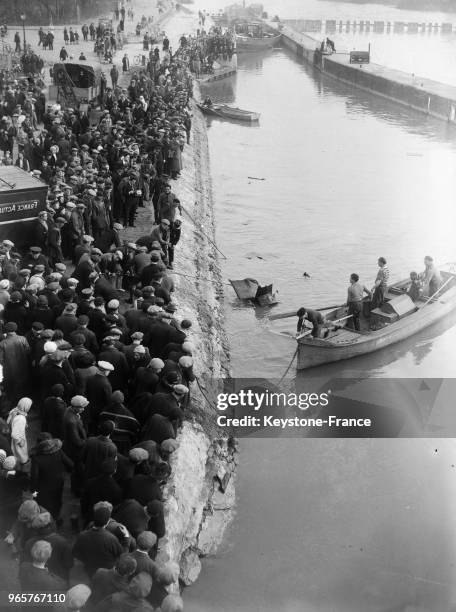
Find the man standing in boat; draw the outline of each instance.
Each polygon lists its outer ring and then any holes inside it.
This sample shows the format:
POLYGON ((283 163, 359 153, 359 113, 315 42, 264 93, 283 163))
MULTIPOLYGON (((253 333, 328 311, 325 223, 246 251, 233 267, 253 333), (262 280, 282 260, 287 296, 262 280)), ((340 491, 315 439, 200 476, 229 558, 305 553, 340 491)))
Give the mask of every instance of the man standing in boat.
POLYGON ((305 327, 304 322, 306 319, 312 324, 312 328, 311 333, 314 338, 320 337, 321 333, 321 328, 325 325, 325 320, 319 311, 308 309, 301 307, 296 314, 298 317, 297 330, 297 334, 300 335, 305 327))
POLYGON ((420 280, 422 280, 425 292, 427 290, 429 296, 433 296, 438 290, 442 283, 442 279, 439 271, 435 265, 432 257, 427 255, 424 259, 425 270, 420 276, 420 280))
POLYGON ((378 259, 378 264, 379 268, 373 289, 372 290, 373 294, 372 301, 372 310, 383 305, 385 296, 387 289, 389 277, 389 269, 386 260, 383 256, 378 259))
POLYGON ((372 293, 364 286, 359 283, 359 275, 355 273, 350 274, 350 285, 348 288, 347 298, 348 314, 351 315, 354 329, 358 331, 360 330, 360 316, 362 311, 363 299, 363 294, 366 293, 372 300, 372 293))

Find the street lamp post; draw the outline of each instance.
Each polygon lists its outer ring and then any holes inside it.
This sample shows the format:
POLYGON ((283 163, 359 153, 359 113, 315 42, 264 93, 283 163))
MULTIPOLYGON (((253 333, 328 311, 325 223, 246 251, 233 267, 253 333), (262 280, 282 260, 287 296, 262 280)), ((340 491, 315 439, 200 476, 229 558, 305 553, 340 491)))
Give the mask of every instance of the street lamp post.
POLYGON ((26 53, 26 42, 25 27, 25 23, 26 17, 25 13, 21 13, 20 18, 22 22, 23 32, 23 44, 24 56, 26 53))

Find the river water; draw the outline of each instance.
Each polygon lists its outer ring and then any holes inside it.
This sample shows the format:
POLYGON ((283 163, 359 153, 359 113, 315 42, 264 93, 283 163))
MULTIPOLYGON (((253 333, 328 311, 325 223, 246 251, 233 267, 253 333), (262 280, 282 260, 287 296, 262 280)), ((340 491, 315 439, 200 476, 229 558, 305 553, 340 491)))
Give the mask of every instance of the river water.
MULTIPOLYGON (((260 123, 253 127, 208 119, 210 152, 216 209, 218 247, 228 256, 222 267, 224 278, 254 277, 279 289, 282 310, 344 301, 349 274, 355 270, 369 287, 374 282, 378 255, 387 257, 393 280, 406 276, 412 268, 421 270, 423 255, 432 254, 438 263, 455 261, 456 130, 450 126, 318 75, 286 51, 281 49, 239 57, 238 76, 207 89, 212 98, 262 113, 260 123)), ((454 518, 456 507, 454 487, 456 453, 450 440, 337 440, 241 439, 237 513, 220 553, 206 561, 199 581, 184 594, 189 612, 203 611, 408 612, 417 611, 448 612, 456 601, 453 590, 456 556, 454 518)), ((400 344, 373 355, 311 372, 320 379, 336 375, 369 378, 454 377, 455 320, 451 319, 400 344)), ((226 286, 225 305, 234 376, 281 377, 295 349, 293 341, 272 333, 265 313, 241 304, 226 286)), ((382 6, 308 1, 304 5, 291 0, 272 12, 285 16, 398 20, 409 21, 451 21, 451 17, 432 14, 414 15, 382 6)), ((456 37, 450 41, 434 40, 431 44, 456 49, 456 37)), ((277 329, 293 329, 294 321, 285 320, 277 329)), ((427 51, 422 73, 432 71, 427 51)), ((412 37, 402 39, 405 53, 412 37)), ((216 8, 207 2, 196 8, 216 8)), ((416 38, 417 49, 427 40, 416 38)), ((300 373, 297 384, 310 375, 300 373)), ((432 61, 437 65, 442 57, 434 55, 432 61)))

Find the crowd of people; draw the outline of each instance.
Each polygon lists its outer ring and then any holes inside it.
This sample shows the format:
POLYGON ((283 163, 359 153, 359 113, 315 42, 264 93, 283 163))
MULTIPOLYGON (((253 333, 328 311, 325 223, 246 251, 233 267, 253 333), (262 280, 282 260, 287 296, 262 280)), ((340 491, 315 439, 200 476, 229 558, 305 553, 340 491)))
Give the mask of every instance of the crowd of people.
POLYGON ((170 185, 182 169, 182 150, 190 138, 192 81, 187 60, 166 51, 152 53, 147 68, 134 75, 128 88, 100 86, 95 125, 91 111, 44 105, 33 78, 14 81, 2 74, 0 144, 6 158, 49 186, 45 209, 38 214, 29 243, 20 248, 7 238, 0 243, 0 304, 2 387, 0 406, 0 520, 14 558, 19 562, 19 583, 23 592, 67 591, 67 608, 75 610, 183 610, 180 597, 168 594, 178 583, 179 567, 156 562, 157 550, 165 533, 163 487, 171 472, 169 457, 178 447, 176 436, 190 406, 190 390, 195 381, 193 370, 192 322, 179 314, 172 275, 175 247, 180 238, 183 207, 170 185), (134 226, 138 207, 149 207, 156 221, 134 243, 121 240, 124 226, 134 226), (65 512, 65 495, 79 502, 80 513, 70 518, 65 512))
POLYGON ((235 40, 232 30, 222 30, 222 28, 217 26, 212 26, 208 33, 204 28, 197 30, 196 36, 187 36, 183 35, 180 39, 180 46, 178 50, 179 56, 189 63, 192 71, 198 79, 200 73, 212 73, 215 62, 223 63, 221 62, 231 61, 232 57, 235 52, 235 40))

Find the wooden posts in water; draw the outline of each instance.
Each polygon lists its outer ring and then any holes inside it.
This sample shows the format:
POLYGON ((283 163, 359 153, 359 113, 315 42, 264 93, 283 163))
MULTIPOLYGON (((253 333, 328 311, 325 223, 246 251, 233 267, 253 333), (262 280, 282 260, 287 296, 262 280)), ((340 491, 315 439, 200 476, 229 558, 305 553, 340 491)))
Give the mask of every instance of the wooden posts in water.
POLYGON ((373 31, 375 34, 389 33, 404 34, 402 33, 415 34, 434 33, 451 34, 456 31, 456 27, 452 23, 446 22, 441 24, 435 23, 425 23, 394 21, 396 22, 382 21, 359 20, 349 21, 328 19, 324 21, 318 20, 300 19, 302 20, 283 20, 292 27, 302 32, 322 32, 333 33, 337 31, 349 33, 351 30, 366 33, 373 31))

